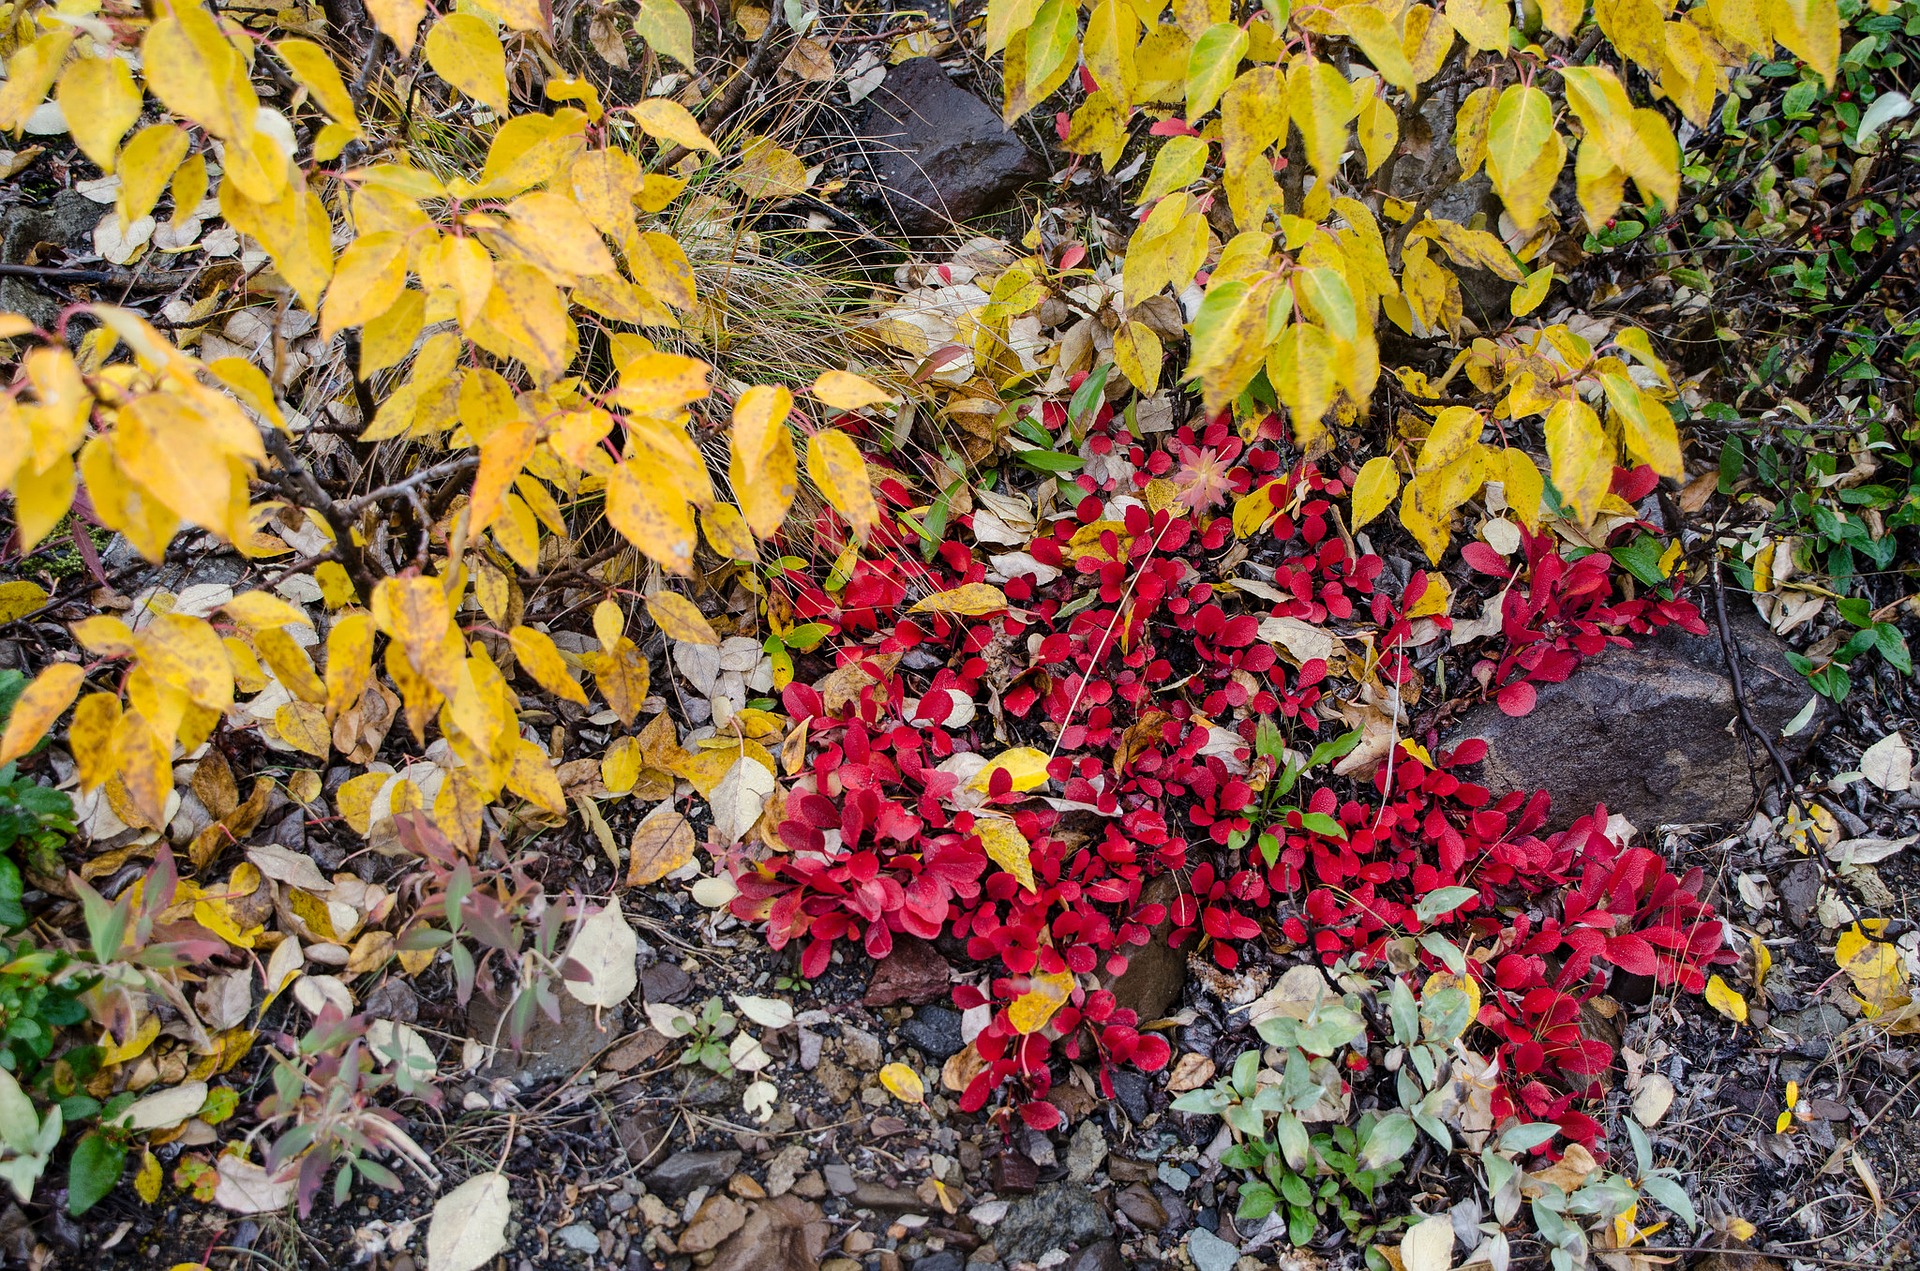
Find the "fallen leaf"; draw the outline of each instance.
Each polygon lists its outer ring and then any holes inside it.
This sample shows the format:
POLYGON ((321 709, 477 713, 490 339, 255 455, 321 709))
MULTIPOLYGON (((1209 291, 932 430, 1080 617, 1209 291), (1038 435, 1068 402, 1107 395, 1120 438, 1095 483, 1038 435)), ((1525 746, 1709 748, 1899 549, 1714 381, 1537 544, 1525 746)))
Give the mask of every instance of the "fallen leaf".
POLYGON ((638 940, 616 900, 582 922, 567 955, 588 972, 586 980, 565 979, 565 988, 575 999, 589 1006, 612 1007, 631 996, 638 984, 636 967, 638 940))
POLYGON ((925 1097, 924 1083, 916 1071, 904 1063, 892 1062, 880 1069, 879 1080, 884 1087, 902 1101, 911 1104, 923 1104, 925 1097))
POLYGON ((1423 1218, 1407 1231, 1400 1240, 1399 1251, 1403 1271, 1451 1271, 1454 1233, 1451 1219, 1446 1213, 1423 1218))
POLYGON ((998 587, 985 583, 967 583, 957 588, 927 596, 912 606, 911 612, 927 612, 953 614, 965 616, 980 616, 1006 609, 1009 605, 1006 596, 998 587))
POLYGON ((510 1212, 509 1187, 506 1176, 495 1171, 474 1176, 435 1203, 427 1235, 427 1271, 476 1271, 507 1246, 506 1227, 510 1212))
MULTIPOLYGON (((282 1179, 258 1165, 231 1154, 222 1154, 216 1165, 218 1180, 213 1196, 214 1202, 231 1212, 244 1215, 277 1212, 285 1209, 293 1197, 295 1178, 291 1174, 282 1179)), ((480 1264, 468 1264, 467 1271, 480 1264)))
POLYGON ((635 829, 629 851, 628 886, 644 886, 656 882, 679 869, 692 860, 696 846, 696 838, 691 825, 668 801, 655 806, 635 829))
POLYGON ((1663 1118, 1675 1099, 1675 1089, 1670 1079, 1660 1073, 1648 1073, 1643 1075, 1634 1094, 1632 1109, 1634 1117, 1643 1126, 1651 1128, 1663 1118))
POLYGON ((1860 771, 1865 778, 1880 789, 1888 791, 1905 791, 1911 787, 1913 755, 1902 734, 1897 730, 1875 742, 1864 751, 1860 760, 1860 771))
POLYGON ((1748 1017, 1747 1003, 1740 994, 1728 986, 1718 974, 1709 977, 1704 996, 1707 1004, 1725 1017, 1737 1023, 1744 1023, 1748 1017))

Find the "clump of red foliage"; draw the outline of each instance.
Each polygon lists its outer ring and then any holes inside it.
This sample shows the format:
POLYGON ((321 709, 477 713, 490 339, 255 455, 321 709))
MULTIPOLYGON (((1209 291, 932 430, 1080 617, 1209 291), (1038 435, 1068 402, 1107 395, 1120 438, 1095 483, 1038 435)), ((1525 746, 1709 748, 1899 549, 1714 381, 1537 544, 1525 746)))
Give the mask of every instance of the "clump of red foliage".
MULTIPOLYGON (((1382 559, 1333 531, 1345 483, 1304 462, 1282 472, 1276 420, 1248 447, 1223 424, 1179 430, 1156 452, 1118 430, 1102 407, 1089 442, 1095 456, 1127 447, 1132 489, 1082 475, 1074 513, 1044 525, 1027 552, 1056 578, 1030 573, 1005 582, 1016 611, 985 621, 899 615, 912 595, 986 577, 966 546, 943 541, 924 565, 891 539, 831 593, 796 571, 785 582, 794 612, 842 634, 881 633, 842 664, 865 662, 867 684, 833 710, 814 687, 788 686, 786 712, 809 728, 815 754, 778 811, 775 853, 732 862, 740 889, 731 912, 764 925, 773 947, 799 944, 804 975, 819 976, 842 939, 884 958, 898 935, 957 940, 990 973, 955 992, 956 1004, 989 1017, 973 1038, 980 1062, 960 1101, 973 1111, 1010 1085, 1028 1124, 1049 1129, 1060 1115, 1047 1100, 1053 1057, 1094 1060, 1109 1091, 1113 1064, 1164 1067, 1171 1050, 1103 990, 1077 989, 1043 1027, 1023 1033, 1010 1009, 1041 975, 1117 973, 1163 920, 1177 946, 1198 939, 1229 969, 1272 912, 1285 939, 1322 957, 1384 966, 1418 935, 1439 932, 1468 954, 1503 1074, 1494 1112, 1557 1122, 1571 1138, 1591 1141, 1599 1127, 1573 1107, 1612 1055, 1579 1029, 1580 1007, 1603 989, 1610 966, 1698 992, 1707 966, 1732 959, 1694 871, 1676 879, 1656 854, 1608 838, 1604 809, 1545 839, 1546 795, 1494 797, 1455 772, 1482 757, 1476 742, 1429 761, 1419 748, 1399 748, 1373 774, 1371 799, 1317 790, 1280 825, 1255 824, 1271 764, 1254 756, 1256 723, 1265 716, 1317 731, 1330 672, 1319 658, 1294 666, 1259 636, 1260 615, 1346 623, 1364 608, 1374 627, 1374 673, 1389 684, 1412 679, 1410 617, 1431 579, 1418 569, 1392 595, 1382 559), (1060 796, 1048 806, 990 785, 984 810, 1001 803, 1032 848, 1033 889, 990 864, 952 756, 998 748, 980 726, 950 728, 945 688, 975 699, 991 680, 1007 723, 1057 740, 1049 771, 1060 796), (1230 511, 1258 489, 1271 509, 1258 548, 1257 607, 1209 575, 1209 559, 1235 541, 1230 511), (932 707, 907 720, 904 679, 891 660, 916 649, 947 655, 923 689, 932 707), (1443 887, 1471 887, 1475 898, 1427 925, 1415 915, 1420 899, 1443 887), (1217 849, 1195 862, 1167 818, 1176 810, 1217 849), (1142 901, 1145 883, 1171 870, 1183 883, 1171 905, 1142 901)), ((1550 535, 1526 535, 1524 564, 1472 543, 1467 563, 1502 580, 1503 651, 1475 668, 1481 687, 1514 714, 1532 707, 1531 683, 1563 681, 1582 660, 1669 622, 1704 631, 1693 605, 1660 596, 1618 599, 1605 553, 1567 561, 1550 535)), ((882 481, 882 498, 905 505, 906 489, 882 481)), ((1426 970, 1441 965, 1432 949, 1418 947, 1426 970)))

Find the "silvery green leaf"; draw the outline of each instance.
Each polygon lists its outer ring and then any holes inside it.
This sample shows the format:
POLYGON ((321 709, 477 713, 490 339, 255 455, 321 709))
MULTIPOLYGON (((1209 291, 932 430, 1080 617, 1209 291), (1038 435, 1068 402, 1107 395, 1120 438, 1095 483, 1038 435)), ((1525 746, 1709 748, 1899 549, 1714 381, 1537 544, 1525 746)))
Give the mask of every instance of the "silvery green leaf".
POLYGON ((1416 904, 1414 908, 1416 918, 1423 923, 1430 922, 1459 908, 1479 894, 1477 889, 1463 886, 1451 886, 1438 888, 1422 897, 1416 904))
POLYGON ((1450 1152, 1452 1147, 1451 1135, 1444 1123, 1426 1111, 1420 1110, 1413 1113, 1416 1124, 1439 1144, 1443 1150, 1450 1152))
POLYGON ((1634 1153, 1638 1175, 1644 1177, 1652 1173, 1653 1163, 1651 1144, 1645 1132, 1636 1121, 1630 1118, 1623 1118, 1627 1126, 1634 1153))
POLYGON ((1393 1042, 1398 1045, 1409 1045, 1416 1039, 1419 1006, 1411 990, 1404 981, 1396 976, 1392 981, 1389 992, 1389 1013, 1393 1031, 1393 1042))
POLYGON ((1888 124, 1907 117, 1913 110, 1912 102, 1904 93, 1883 91, 1862 113, 1855 143, 1856 147, 1865 146, 1881 128, 1888 124))
POLYGON ((1697 1215, 1683 1186, 1675 1179, 1662 1175, 1649 1175, 1642 1181, 1642 1189, 1670 1212, 1684 1220, 1690 1229, 1698 1229, 1697 1215))
POLYGON ((1289 1167, 1297 1171, 1305 1169, 1311 1157, 1311 1146, 1308 1133, 1299 1118, 1291 1113, 1283 1113, 1278 1120, 1276 1128, 1276 1137, 1284 1159, 1289 1167))
POLYGON ((1437 933, 1425 933, 1420 938, 1421 946, 1442 961, 1453 975, 1463 975, 1466 971, 1466 960, 1461 950, 1449 940, 1437 933))
POLYGON ((1512 1126, 1501 1135, 1499 1145, 1502 1150, 1519 1152, 1532 1150, 1550 1141, 1559 1131, 1559 1127, 1553 1123, 1535 1122, 1512 1126))
POLYGON ((30 1203, 35 1184, 46 1166, 47 1158, 43 1156, 19 1155, 0 1162, 0 1180, 10 1185, 16 1198, 23 1204, 30 1203))
POLYGON ((30 1152, 40 1129, 40 1120, 31 1101, 10 1071, 0 1067, 0 1140, 16 1153, 25 1154, 30 1152))
POLYGON ((1376 1169, 1404 1157, 1414 1143, 1417 1130, 1412 1118, 1403 1112, 1396 1111, 1387 1114, 1374 1126, 1360 1150, 1359 1161, 1363 1169, 1376 1169))

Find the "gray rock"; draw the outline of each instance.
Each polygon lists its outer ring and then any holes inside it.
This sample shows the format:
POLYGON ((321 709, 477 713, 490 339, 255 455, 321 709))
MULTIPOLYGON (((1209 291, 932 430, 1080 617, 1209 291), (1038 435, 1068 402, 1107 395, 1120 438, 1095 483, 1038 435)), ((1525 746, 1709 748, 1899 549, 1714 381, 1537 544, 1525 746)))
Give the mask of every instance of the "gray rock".
POLYGON ((1818 904, 1823 880, 1822 872, 1816 863, 1810 860, 1796 863, 1780 881, 1778 891, 1789 920, 1796 929, 1805 929, 1812 919, 1818 904))
POLYGON ((1010 1262, 1037 1261, 1051 1250, 1080 1248, 1112 1236, 1112 1224, 1096 1196, 1083 1185, 1069 1183, 1047 1185, 1014 1202, 994 1232, 995 1243, 1003 1258, 1010 1262))
MULTIPOLYGON (((499 1027, 500 1048, 483 1071, 489 1076, 508 1077, 523 1087, 572 1077, 624 1034, 628 1010, 624 1004, 602 1011, 597 1025, 594 1010, 564 994, 559 996, 561 1015, 557 1024, 537 1009, 521 1048, 516 1052, 509 1046, 507 1026, 499 1027)), ((494 1038, 503 1003, 496 1003, 476 994, 468 1010, 470 1035, 485 1040, 494 1038)))
POLYGON ((1197 1228, 1190 1234, 1187 1246, 1187 1252, 1197 1271, 1234 1271, 1240 1255, 1238 1248, 1203 1228, 1197 1228))
POLYGON ((679 1200, 701 1187, 715 1187, 725 1182, 736 1170, 742 1158, 740 1151, 704 1151, 682 1150, 670 1156, 644 1178, 647 1188, 656 1195, 668 1200, 679 1200))
MULTIPOLYGON (((61 190, 42 207, 14 206, 0 216, 0 259, 9 264, 24 264, 40 244, 53 244, 77 255, 93 256, 91 237, 94 226, 111 209, 71 190, 61 190)), ((51 284, 51 292, 25 277, 0 278, 0 311, 21 313, 47 329, 57 320, 63 302, 55 297, 64 291, 63 284, 51 284)), ((63 264, 58 253, 41 253, 41 262, 57 268, 63 264)))
POLYGON ((844 1163, 836 1162, 825 1165, 822 1171, 828 1188, 836 1195, 851 1195, 857 1190, 859 1185, 854 1177, 850 1166, 844 1163))
POLYGON ((658 962, 642 970, 640 977, 640 986, 645 1000, 650 1004, 670 1004, 682 1002, 687 996, 692 986, 691 977, 679 965, 669 962, 658 962))
POLYGON ((1096 1123, 1090 1120, 1081 1123, 1076 1129, 1069 1143, 1066 1164, 1069 1176, 1075 1182, 1084 1183, 1090 1180, 1104 1162, 1108 1153, 1108 1144, 1102 1131, 1096 1123))
POLYGON ((600 1250, 599 1238, 591 1226, 583 1223, 576 1223, 561 1228, 554 1233, 555 1237, 559 1242, 576 1251, 597 1254, 600 1250))
POLYGON ((961 1036, 961 1014, 951 1008, 942 1006, 925 1006, 918 1009, 900 1028, 901 1037, 931 1059, 943 1062, 964 1048, 965 1044, 961 1036))
POLYGON ((953 83, 937 60, 916 57, 891 68, 884 83, 872 95, 861 135, 884 201, 900 229, 912 235, 938 234, 1003 205, 1021 185, 1044 175, 1042 166, 990 105, 953 83))
MULTIPOLYGON (((1612 648, 1586 663, 1561 685, 1538 685, 1537 705, 1529 715, 1509 718, 1489 703, 1467 714, 1448 745, 1478 736, 1490 745, 1482 779, 1497 791, 1546 789, 1553 799, 1552 824, 1563 826, 1603 805, 1645 830, 1661 824, 1744 821, 1753 801, 1746 745, 1729 727, 1737 712, 1717 633, 1698 638, 1670 627, 1630 649, 1612 648)), ((1787 647, 1748 606, 1730 614, 1730 625, 1741 648, 1748 704, 1757 725, 1776 737, 1813 694, 1784 659, 1787 647)), ((1779 743, 1790 762, 1804 756, 1828 707, 1813 725, 1779 743)), ((1770 774, 1764 752, 1756 749, 1755 772, 1764 784, 1770 774)))
POLYGON ((1147 1076, 1135 1069, 1115 1069, 1111 1076, 1116 1099, 1129 1118, 1136 1123, 1144 1122, 1151 1112, 1148 1096, 1149 1086, 1147 1076))
POLYGON ((966 1264, 961 1252, 950 1249, 945 1249, 916 1259, 911 1264, 911 1271, 962 1271, 966 1264))
POLYGON ((879 1038, 872 1033, 847 1025, 841 1025, 841 1045, 848 1062, 856 1071, 869 1072, 877 1070, 881 1066, 882 1052, 879 1038))

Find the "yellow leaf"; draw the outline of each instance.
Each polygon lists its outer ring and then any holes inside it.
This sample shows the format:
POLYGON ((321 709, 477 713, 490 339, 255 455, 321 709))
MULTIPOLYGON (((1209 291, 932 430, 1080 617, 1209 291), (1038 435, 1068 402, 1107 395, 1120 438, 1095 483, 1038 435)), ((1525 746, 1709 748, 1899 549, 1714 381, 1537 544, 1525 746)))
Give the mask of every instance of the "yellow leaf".
MULTIPOLYGON (((532 419, 525 416, 509 398, 512 413, 506 417, 494 416, 495 429, 480 444, 480 463, 474 479, 470 505, 469 531, 476 533, 491 526, 506 506, 508 490, 532 455, 539 440, 540 426, 532 419)), ((463 422, 468 422, 469 431, 477 431, 466 417, 467 394, 463 383, 461 398, 463 422)), ((469 375, 470 381, 479 377, 469 375)))
MULTIPOLYGON (((1420 996, 1424 999, 1446 989, 1457 989, 1467 996, 1469 1007, 1464 1020, 1469 1026, 1477 1017, 1482 999, 1482 992, 1477 982, 1470 974, 1458 976, 1442 971, 1430 975, 1423 985, 1420 996)), ((1440 1037, 1436 1035, 1424 1039, 1434 1044, 1445 1045, 1451 1043, 1453 1037, 1440 1037)))
POLYGON ((163 1181, 163 1169, 160 1162, 151 1151, 143 1149, 141 1164, 136 1174, 135 1185, 136 1192, 145 1203, 152 1204, 157 1203, 163 1181))
POLYGON ((984 583, 968 583, 959 587, 925 597, 912 606, 911 612, 929 612, 955 614, 966 616, 982 616, 1006 609, 1009 603, 1004 593, 995 585, 984 583))
POLYGON ((1840 24, 1836 0, 1770 0, 1766 7, 1772 18, 1772 34, 1779 43, 1802 58, 1831 86, 1837 71, 1840 45, 1840 24))
POLYGON ((611 599, 604 599, 596 605, 593 615, 593 626, 596 636, 604 651, 611 651, 625 634, 626 618, 618 603, 611 599))
POLYGON ((636 826, 629 850, 628 886, 644 886, 653 883, 680 869, 693 859, 697 843, 691 824, 669 802, 660 804, 636 826))
POLYGON ((364 612, 353 612, 341 616, 334 624, 328 635, 325 677, 327 711, 329 718, 336 718, 360 700, 372 682, 372 653, 374 642, 374 630, 372 616, 364 612))
POLYGON ((1513 84, 1502 91, 1488 125, 1486 163, 1489 176, 1515 222, 1525 230, 1537 222, 1564 160, 1565 147, 1553 127, 1553 105, 1545 92, 1529 85, 1513 84))
POLYGON ((637 738, 623 735, 612 744, 601 758, 601 783, 616 795, 629 792, 637 782, 644 760, 644 756, 637 738))
POLYGON ((1594 410, 1577 397, 1561 400, 1546 414, 1545 429, 1553 482, 1563 499, 1574 507, 1583 525, 1590 525, 1610 487, 1613 464, 1605 433, 1594 410))
POLYGON ((735 496, 748 524, 760 540, 770 538, 777 532, 797 491, 798 464, 790 433, 784 422, 791 408, 791 396, 784 387, 753 386, 740 396, 734 409, 729 473, 735 496))
POLYGON ((533 192, 514 200, 506 209, 511 221, 507 237, 521 254, 554 277, 556 281, 571 282, 576 278, 604 274, 614 270, 614 260, 593 223, 574 200, 554 192, 533 192))
POLYGON ((315 672, 310 658, 304 649, 281 627, 272 627, 256 632, 252 638, 260 658, 284 687, 296 697, 307 703, 324 704, 327 698, 326 687, 315 672))
POLYGON ((275 711, 274 724, 281 737, 296 749, 324 760, 329 756, 331 748, 331 732, 323 708, 306 701, 292 701, 282 705, 275 711))
POLYGON ((1538 532, 1544 491, 1544 482, 1530 455, 1510 446, 1504 450, 1502 477, 1504 493, 1507 503, 1531 531, 1538 532))
POLYGON ((830 370, 821 374, 813 384, 812 391, 815 397, 828 406, 840 411, 854 411, 893 401, 893 395, 864 377, 842 370, 830 370))
MULTIPOLYGON (((47 601, 49 594, 40 584, 30 581, 16 581, 0 584, 0 622, 12 622, 41 608, 47 601)), ((79 627, 96 619, 87 619, 75 624, 76 632, 79 627)))
POLYGON ((808 187, 807 166, 793 153, 765 137, 754 137, 742 143, 740 164, 730 175, 736 186, 749 199, 785 199, 801 193, 808 187))
POLYGON ((1359 108, 1350 82, 1333 63, 1302 57, 1290 64, 1285 92, 1292 124, 1300 131, 1309 163, 1322 182, 1330 181, 1346 146, 1349 122, 1359 108))
POLYGON ((849 521, 862 542, 878 522, 879 514, 866 463, 852 439, 838 431, 824 430, 814 433, 807 442, 807 467, 809 475, 826 500, 849 521))
POLYGON ((969 782, 969 787, 984 792, 990 790, 994 773, 1004 771, 1012 778, 1012 790, 1023 792, 1032 790, 1046 783, 1048 758, 1047 753, 1031 747, 1015 747, 1007 750, 998 755, 969 782))
POLYGON ((322 308, 322 337, 328 339, 343 329, 360 326, 390 311, 405 288, 407 238, 399 232, 390 230, 361 235, 348 246, 339 259, 322 308))
POLYGON ((568 807, 565 794, 548 754, 538 745, 522 738, 517 743, 513 753, 512 765, 507 777, 507 787, 515 794, 556 816, 566 817, 568 807))
POLYGON ((67 741, 76 761, 79 785, 83 791, 90 792, 114 774, 113 733, 122 713, 117 694, 101 692, 89 694, 78 701, 68 728, 67 741))
POLYGON ((729 503, 716 503, 700 511, 700 523, 710 547, 718 554, 726 559, 753 561, 758 559, 758 549, 751 532, 737 506, 729 503))
POLYGON ((1709 977, 1704 995, 1707 1004, 1734 1023, 1744 1023, 1748 1018, 1748 1007, 1744 998, 1726 984, 1722 977, 1716 974, 1709 977))
POLYGON ((399 643, 413 669, 432 687, 451 700, 458 692, 463 668, 464 643, 452 627, 445 590, 439 579, 423 576, 383 579, 375 588, 372 611, 375 622, 399 643))
POLYGON ((1360 48, 1386 83, 1411 92, 1419 83, 1403 46, 1401 33, 1387 13, 1373 4, 1351 4, 1333 11, 1334 19, 1360 48))
POLYGON ((1554 277, 1554 267, 1549 263, 1537 269, 1513 289, 1510 304, 1511 313, 1516 317, 1526 316, 1535 310, 1545 297, 1554 277))
POLYGON ((71 64, 62 75, 56 96, 74 141, 103 172, 113 173, 121 138, 140 116, 142 97, 126 62, 118 57, 83 57, 71 64))
POLYGON ((1600 377, 1615 419, 1621 426, 1622 435, 1629 453, 1634 459, 1652 466, 1660 475, 1677 478, 1684 475, 1677 429, 1666 405, 1643 391, 1623 372, 1603 372, 1600 377))
POLYGON ((635 157, 623 150, 609 149, 589 152, 575 161, 569 172, 569 185, 582 211, 598 230, 618 236, 634 226, 636 217, 635 198, 642 186, 642 175, 635 157))
POLYGON ((1323 328, 1306 323, 1294 322, 1287 327, 1268 352, 1267 367, 1270 380, 1280 399, 1289 409, 1297 443, 1304 445, 1321 431, 1321 422, 1332 400, 1336 382, 1334 341, 1323 328))
POLYGON ((1445 14, 1454 29, 1471 48, 1481 51, 1507 53, 1510 6, 1502 0, 1447 0, 1445 14))
POLYGON ((615 466, 606 478, 606 517, 615 530, 649 557, 671 571, 682 574, 693 573, 692 555, 697 537, 693 509, 681 495, 670 473, 649 457, 637 453, 627 462, 615 466))
POLYGON ((893 1062, 884 1066, 878 1074, 881 1084, 898 1099, 909 1104, 923 1104, 925 1099, 925 1087, 921 1078, 915 1070, 904 1063, 893 1062))
POLYGON ((718 148, 701 130, 697 121, 685 107, 667 98, 653 97, 627 108, 643 131, 651 136, 691 150, 697 149, 719 154, 718 148))
POLYGON ((497 36, 484 20, 471 14, 451 13, 439 19, 429 30, 425 42, 426 59, 435 72, 450 85, 490 108, 502 117, 511 113, 505 69, 505 52, 497 36))
POLYGON ((350 137, 362 135, 350 95, 340 75, 332 54, 319 44, 303 39, 282 39, 271 46, 279 57, 286 62, 296 78, 331 119, 350 128, 350 137))
POLYGON ((43 737, 54 722, 73 702, 84 678, 84 672, 77 663, 60 662, 49 665, 22 691, 7 722, 4 734, 0 736, 0 765, 12 762, 29 752, 43 737))
POLYGON ((345 568, 336 561, 324 561, 315 569, 315 578, 322 591, 323 602, 331 609, 337 609, 357 599, 357 591, 345 568))
POLYGON ((393 41, 401 58, 409 57, 415 44, 419 25, 426 15, 427 9, 426 0, 368 0, 367 9, 377 29, 393 41))
POLYGON ((304 612, 280 597, 271 593, 257 590, 239 594, 220 607, 242 625, 257 631, 292 625, 312 627, 313 623, 304 612))
POLYGON ((975 831, 990 859, 1015 878, 1030 893, 1036 890, 1031 861, 1031 845, 1010 818, 981 816, 976 820, 975 831))
MULTIPOLYGON (((8 61, 8 78, 0 87, 0 130, 14 131, 38 108, 52 87, 74 37, 72 30, 61 29, 42 35, 37 39, 23 43, 8 61)), ((21 27, 19 14, 14 20, 14 29, 29 36, 35 28, 31 18, 21 27)), ((20 37, 10 36, 9 43, 20 37)))
POLYGON ((1061 972, 1031 976, 1029 990, 1016 999, 1008 1008, 1009 1023, 1022 1034, 1030 1034, 1043 1029, 1059 1008, 1067 1002, 1076 986, 1075 977, 1069 972, 1061 972))
POLYGON ((1349 530, 1356 533, 1389 506, 1401 488, 1401 476, 1393 459, 1388 456, 1378 456, 1366 461, 1355 479, 1352 495, 1352 523, 1349 530))
POLYGON ((703 645, 718 646, 721 640, 703 613, 692 601, 677 593, 669 591, 660 591, 647 598, 646 603, 650 615, 665 635, 674 640, 703 645))
POLYGON ((1113 335, 1114 360, 1130 383, 1142 393, 1150 394, 1157 390, 1163 366, 1163 346, 1157 334, 1143 323, 1129 320, 1116 329, 1113 335))
POLYGON ((611 651, 594 655, 590 662, 596 682, 608 704, 626 725, 631 725, 646 697, 650 679, 650 666, 631 639, 621 636, 611 651))

